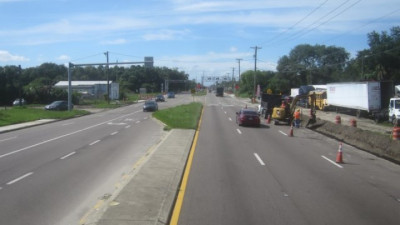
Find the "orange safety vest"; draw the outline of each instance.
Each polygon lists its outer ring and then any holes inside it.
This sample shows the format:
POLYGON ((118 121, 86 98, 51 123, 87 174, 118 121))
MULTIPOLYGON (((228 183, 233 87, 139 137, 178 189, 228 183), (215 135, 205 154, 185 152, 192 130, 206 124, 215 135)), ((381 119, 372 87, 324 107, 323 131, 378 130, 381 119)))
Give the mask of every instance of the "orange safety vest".
POLYGON ((300 119, 300 112, 298 111, 297 110, 294 114, 294 118, 296 119, 300 119))

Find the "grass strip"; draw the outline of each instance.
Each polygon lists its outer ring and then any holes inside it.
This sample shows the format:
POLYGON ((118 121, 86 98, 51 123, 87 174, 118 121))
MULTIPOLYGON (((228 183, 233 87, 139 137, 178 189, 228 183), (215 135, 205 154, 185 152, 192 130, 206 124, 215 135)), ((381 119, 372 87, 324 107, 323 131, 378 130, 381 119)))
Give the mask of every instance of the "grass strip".
POLYGON ((197 129, 198 123, 203 105, 197 101, 192 103, 178 106, 171 108, 160 110, 153 113, 153 116, 161 121, 167 125, 164 129, 167 130, 175 128, 184 129, 197 129))
POLYGON ((48 111, 43 109, 23 107, 13 107, 6 110, 0 110, 0 126, 4 126, 14 124, 32 121, 42 119, 65 119, 85 115, 90 113, 83 110, 61 111, 48 111))

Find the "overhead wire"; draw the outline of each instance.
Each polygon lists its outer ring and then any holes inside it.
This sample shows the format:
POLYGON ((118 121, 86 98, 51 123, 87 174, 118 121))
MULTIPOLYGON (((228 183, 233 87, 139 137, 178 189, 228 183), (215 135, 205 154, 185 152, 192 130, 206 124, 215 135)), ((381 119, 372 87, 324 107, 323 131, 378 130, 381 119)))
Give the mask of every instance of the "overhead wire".
POLYGON ((355 32, 353 31, 358 30, 367 26, 373 23, 390 16, 395 13, 399 11, 400 11, 400 8, 397 9, 386 14, 382 16, 372 20, 365 24, 357 28, 353 29, 352 29, 349 31, 336 36, 332 38, 328 39, 325 41, 323 43, 331 41, 336 39, 340 37, 350 33, 351 32, 355 32))
POLYGON ((298 21, 294 24, 285 30, 279 33, 270 39, 258 45, 262 45, 268 42, 270 42, 276 39, 282 35, 286 33, 290 30, 291 30, 296 26, 302 22, 314 13, 329 1, 330 0, 327 0, 323 2, 315 8, 305 16, 298 21))
POLYGON ((357 4, 363 0, 359 0, 357 1, 343 10, 341 11, 337 14, 327 20, 323 22, 317 26, 309 30, 297 37, 293 37, 293 38, 297 38, 303 36, 308 33, 329 22, 338 16, 342 14, 348 10, 349 9, 353 7, 357 4))
MULTIPOLYGON (((317 24, 325 18, 332 14, 350 1, 351 0, 346 0, 340 4, 336 7, 327 13, 323 15, 319 18, 315 20, 315 21, 304 28, 296 32, 289 37, 288 37, 282 41, 294 40, 300 37, 314 29, 315 29, 315 27, 311 29, 310 28, 317 24)), ((319 26, 318 24, 317 28, 319 26)))
POLYGON ((74 59, 69 60, 71 61, 80 61, 85 59, 92 58, 96 56, 102 55, 105 53, 98 53, 93 55, 82 57, 83 58, 74 59))

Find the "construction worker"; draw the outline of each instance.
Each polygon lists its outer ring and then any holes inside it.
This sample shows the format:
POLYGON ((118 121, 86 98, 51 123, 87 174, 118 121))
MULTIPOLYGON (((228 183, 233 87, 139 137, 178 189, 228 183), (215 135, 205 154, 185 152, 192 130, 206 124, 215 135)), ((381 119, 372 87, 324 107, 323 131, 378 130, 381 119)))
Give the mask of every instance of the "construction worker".
POLYGON ((309 124, 313 124, 316 123, 316 119, 315 110, 311 109, 310 114, 310 118, 306 125, 307 128, 309 125, 309 124))
POLYGON ((294 113, 294 126, 297 128, 301 127, 300 126, 300 118, 301 116, 300 109, 297 109, 294 113))
POLYGON ((283 100, 280 107, 282 108, 286 108, 286 102, 284 101, 283 100))

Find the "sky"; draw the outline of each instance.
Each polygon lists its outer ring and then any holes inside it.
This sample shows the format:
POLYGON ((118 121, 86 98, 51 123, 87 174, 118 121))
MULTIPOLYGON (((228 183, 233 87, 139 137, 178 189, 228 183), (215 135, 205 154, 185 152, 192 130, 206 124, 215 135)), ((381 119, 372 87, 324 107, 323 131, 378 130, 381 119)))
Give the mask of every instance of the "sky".
POLYGON ((70 62, 75 64, 96 63, 106 63, 105 52, 109 52, 109 62, 142 62, 146 56, 154 57, 154 66, 174 68, 189 74, 189 78, 201 82, 201 77, 238 77, 239 63, 241 73, 247 70, 254 70, 255 58, 255 47, 257 47, 257 70, 275 70, 280 58, 289 54, 292 49, 301 44, 320 45, 344 47, 354 58, 358 51, 368 48, 368 33, 388 31, 395 26, 400 26, 400 0, 226 0, 146 0, 142 1, 134 0, 91 1, 87 0, 0 0, 0 66, 19 65, 23 68, 36 67, 47 62, 66 65, 70 62))

